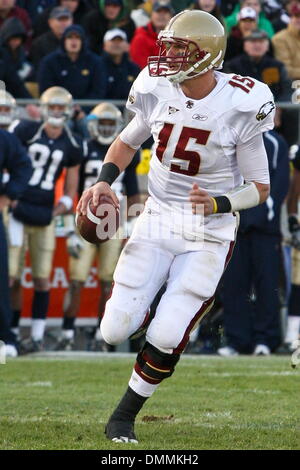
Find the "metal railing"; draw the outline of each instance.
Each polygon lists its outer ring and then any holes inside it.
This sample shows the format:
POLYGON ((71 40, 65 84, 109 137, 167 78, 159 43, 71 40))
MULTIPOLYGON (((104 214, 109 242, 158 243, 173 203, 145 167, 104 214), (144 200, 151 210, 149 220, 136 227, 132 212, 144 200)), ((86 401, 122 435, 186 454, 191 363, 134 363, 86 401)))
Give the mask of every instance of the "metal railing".
MULTIPOLYGON (((124 107, 124 119, 126 124, 130 119, 130 113, 125 106, 126 104, 126 100, 106 100, 82 99, 74 100, 74 105, 79 105, 83 107, 94 107, 100 103, 104 102, 108 102, 113 104, 117 106, 124 107)), ((275 102, 276 106, 282 109, 298 110, 298 141, 300 141, 300 104, 294 104, 288 101, 282 102, 275 102)), ((29 104, 33 104, 38 105, 39 103, 39 99, 17 99, 17 105, 24 106, 29 104)))

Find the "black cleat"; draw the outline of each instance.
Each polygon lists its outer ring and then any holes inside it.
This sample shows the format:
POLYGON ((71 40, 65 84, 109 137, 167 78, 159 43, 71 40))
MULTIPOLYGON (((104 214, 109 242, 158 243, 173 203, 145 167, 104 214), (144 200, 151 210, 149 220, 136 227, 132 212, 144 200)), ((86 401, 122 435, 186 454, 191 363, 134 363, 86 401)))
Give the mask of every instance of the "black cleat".
POLYGON ((107 438, 112 441, 118 443, 131 443, 138 444, 137 438, 134 432, 134 422, 118 421, 109 420, 105 428, 105 433, 107 438))
POLYGON ((28 338, 20 342, 20 355, 23 355, 37 352, 41 352, 44 350, 42 341, 35 341, 31 338, 28 338))
POLYGON ((62 338, 57 344, 55 348, 55 351, 70 351, 74 350, 74 339, 66 338, 62 338))

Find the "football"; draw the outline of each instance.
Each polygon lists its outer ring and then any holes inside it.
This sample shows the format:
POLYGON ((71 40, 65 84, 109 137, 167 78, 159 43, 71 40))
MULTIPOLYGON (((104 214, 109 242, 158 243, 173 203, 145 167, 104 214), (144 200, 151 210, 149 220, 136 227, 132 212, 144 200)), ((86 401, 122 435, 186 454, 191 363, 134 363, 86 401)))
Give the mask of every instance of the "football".
POLYGON ((76 214, 75 222, 81 236, 90 243, 97 244, 105 242, 113 237, 119 228, 119 209, 115 207, 113 201, 109 196, 101 195, 99 199, 99 204, 94 207, 92 199, 90 199, 87 207, 87 211, 86 215, 76 214))

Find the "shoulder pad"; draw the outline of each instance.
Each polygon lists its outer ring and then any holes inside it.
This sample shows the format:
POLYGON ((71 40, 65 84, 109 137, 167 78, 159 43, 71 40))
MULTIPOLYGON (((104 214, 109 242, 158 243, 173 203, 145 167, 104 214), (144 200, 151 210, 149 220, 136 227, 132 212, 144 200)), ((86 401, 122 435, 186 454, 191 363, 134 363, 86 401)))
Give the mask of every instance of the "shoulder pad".
POLYGON ((231 127, 235 129, 240 140, 244 142, 259 133, 272 129, 274 126, 274 117, 275 107, 273 95, 271 91, 267 85, 251 77, 244 77, 233 74, 223 74, 227 81, 225 86, 226 90, 225 99, 228 104, 228 108, 224 111, 227 115, 227 124, 231 127))
POLYGON ((273 104, 272 110, 274 107, 274 99, 271 91, 267 85, 251 77, 237 75, 235 74, 228 74, 227 82, 227 86, 231 88, 231 102, 234 108, 236 108, 242 112, 248 112, 252 110, 256 110, 259 111, 260 107, 268 102, 272 102, 273 104))

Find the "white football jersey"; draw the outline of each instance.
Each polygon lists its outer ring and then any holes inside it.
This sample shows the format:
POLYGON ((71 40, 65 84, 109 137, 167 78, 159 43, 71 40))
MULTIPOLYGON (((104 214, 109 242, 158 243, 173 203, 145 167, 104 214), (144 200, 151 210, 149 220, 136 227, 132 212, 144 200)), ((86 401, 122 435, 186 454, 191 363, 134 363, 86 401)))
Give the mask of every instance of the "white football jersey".
MULTIPOLYGON (((179 85, 173 85, 164 77, 149 77, 147 67, 139 75, 133 85, 128 98, 127 108, 137 114, 149 129, 154 139, 154 152, 151 159, 148 186, 150 196, 160 205, 189 205, 189 192, 192 188, 193 183, 208 191, 211 196, 222 195, 243 183, 244 179, 237 165, 236 146, 247 141, 256 135, 273 128, 274 109, 273 96, 269 88, 264 84, 252 78, 215 72, 217 84, 210 94, 201 100, 194 100, 185 96, 179 85)), ((207 217, 213 222, 212 227, 220 224, 233 219, 233 214, 218 214, 207 217)))

